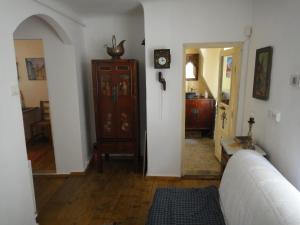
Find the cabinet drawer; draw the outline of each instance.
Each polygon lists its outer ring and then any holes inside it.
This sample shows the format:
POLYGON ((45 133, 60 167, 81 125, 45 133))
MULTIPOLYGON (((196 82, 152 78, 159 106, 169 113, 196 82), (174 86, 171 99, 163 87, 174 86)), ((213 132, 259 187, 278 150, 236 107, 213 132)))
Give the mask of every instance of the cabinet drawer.
POLYGON ((102 153, 118 153, 118 148, 117 144, 113 143, 102 143, 99 145, 102 153))
POLYGON ((119 154, 120 153, 135 153, 135 145, 134 143, 124 142, 120 142, 122 143, 118 143, 119 154))
POLYGON ((103 143, 99 144, 99 146, 101 150, 102 153, 122 154, 123 153, 135 153, 136 148, 135 150, 136 145, 134 143, 128 142, 119 142, 115 143, 103 143))

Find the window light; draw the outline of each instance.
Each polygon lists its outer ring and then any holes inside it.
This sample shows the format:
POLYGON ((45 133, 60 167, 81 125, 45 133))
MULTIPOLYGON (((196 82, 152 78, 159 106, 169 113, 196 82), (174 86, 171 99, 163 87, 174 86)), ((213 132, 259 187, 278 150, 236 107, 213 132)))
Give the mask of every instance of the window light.
POLYGON ((196 77, 195 72, 195 68, 192 62, 188 62, 185 67, 186 77, 186 79, 195 79, 196 77))

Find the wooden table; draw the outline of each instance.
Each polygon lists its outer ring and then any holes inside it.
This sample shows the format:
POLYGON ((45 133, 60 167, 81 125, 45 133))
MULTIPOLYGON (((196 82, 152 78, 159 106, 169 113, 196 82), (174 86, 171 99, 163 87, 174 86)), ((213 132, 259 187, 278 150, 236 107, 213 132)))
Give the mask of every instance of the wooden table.
MULTIPOLYGON (((222 175, 224 171, 228 161, 233 154, 240 150, 247 150, 243 148, 241 144, 237 143, 234 138, 223 138, 221 141, 222 150, 221 163, 221 169, 222 175)), ((267 158, 267 154, 262 148, 257 145, 255 145, 255 150, 252 150, 257 152, 267 158)))

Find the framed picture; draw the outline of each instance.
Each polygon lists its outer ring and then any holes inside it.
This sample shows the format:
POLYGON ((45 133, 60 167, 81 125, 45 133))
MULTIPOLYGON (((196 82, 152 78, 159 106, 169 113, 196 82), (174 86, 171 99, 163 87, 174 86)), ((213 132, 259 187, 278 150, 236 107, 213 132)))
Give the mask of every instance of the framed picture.
POLYGON ((28 80, 46 80, 46 74, 44 58, 26 58, 25 61, 26 61, 26 65, 28 74, 28 80))
POLYGON ((253 97, 259 99, 264 100, 268 100, 269 96, 270 86, 271 74, 272 62, 273 48, 271 47, 264 47, 266 48, 257 49, 256 53, 255 70, 254 78, 253 91, 253 97))
POLYGON ((232 74, 233 62, 233 57, 231 56, 229 56, 225 59, 227 60, 226 65, 226 77, 229 78, 230 78, 232 74))

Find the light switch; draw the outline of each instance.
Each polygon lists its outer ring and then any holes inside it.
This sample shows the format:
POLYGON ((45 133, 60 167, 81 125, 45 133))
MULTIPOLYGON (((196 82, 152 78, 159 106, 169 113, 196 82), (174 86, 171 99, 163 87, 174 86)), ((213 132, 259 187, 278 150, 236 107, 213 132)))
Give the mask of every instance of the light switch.
POLYGON ((268 116, 273 120, 278 123, 281 121, 281 113, 275 110, 271 109, 269 109, 268 112, 268 116))
POLYGON ((20 92, 19 89, 18 85, 12 85, 11 88, 11 96, 18 96, 20 92))
POLYGON ((276 114, 275 112, 275 120, 278 124, 280 122, 281 118, 281 113, 277 112, 276 114))

